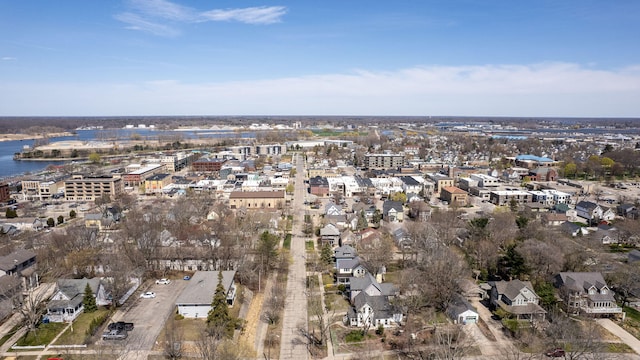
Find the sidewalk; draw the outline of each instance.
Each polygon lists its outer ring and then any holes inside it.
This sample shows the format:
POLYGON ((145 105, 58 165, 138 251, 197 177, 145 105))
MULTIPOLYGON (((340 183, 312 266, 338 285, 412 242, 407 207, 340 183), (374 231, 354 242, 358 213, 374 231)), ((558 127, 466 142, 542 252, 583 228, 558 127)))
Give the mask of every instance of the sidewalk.
POLYGON ((621 327, 616 324, 612 321, 608 319, 596 319, 597 323, 604 328, 610 332, 614 335, 618 337, 627 345, 637 354, 640 354, 640 341, 621 327))

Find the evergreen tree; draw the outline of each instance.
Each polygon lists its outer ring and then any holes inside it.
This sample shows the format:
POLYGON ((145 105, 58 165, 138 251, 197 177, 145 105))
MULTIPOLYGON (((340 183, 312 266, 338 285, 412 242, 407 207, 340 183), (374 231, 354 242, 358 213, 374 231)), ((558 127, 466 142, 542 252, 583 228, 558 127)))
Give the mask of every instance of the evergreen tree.
POLYGON ((321 260, 323 264, 327 264, 327 265, 332 263, 332 254, 331 247, 328 245, 330 244, 326 244, 322 247, 321 252, 321 260))
POLYGON ((372 222, 377 226, 379 226, 382 219, 382 214, 379 209, 376 208, 373 215, 372 222))
POLYGON ((361 210, 358 217, 357 225, 357 229, 359 230, 363 230, 367 228, 368 226, 368 222, 365 215, 364 210, 361 210))
POLYGON ((235 322, 229 314, 226 299, 226 292, 222 280, 223 278, 222 271, 219 271, 218 278, 218 284, 215 291, 211 306, 213 307, 209 312, 207 318, 207 323, 208 327, 221 329, 226 337, 230 338, 233 336, 233 332, 235 328, 235 322))
POLYGON ((95 311, 97 310, 97 306, 95 296, 94 298, 93 292, 88 282, 87 283, 85 287, 83 301, 84 310, 86 313, 90 313, 95 311))

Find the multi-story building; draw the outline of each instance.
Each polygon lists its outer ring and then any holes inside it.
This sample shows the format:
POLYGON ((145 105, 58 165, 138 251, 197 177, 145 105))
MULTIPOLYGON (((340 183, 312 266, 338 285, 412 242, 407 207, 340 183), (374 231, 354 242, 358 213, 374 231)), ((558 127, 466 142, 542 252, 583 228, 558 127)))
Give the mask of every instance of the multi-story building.
POLYGON ((226 159, 220 158, 201 157, 201 158, 195 161, 191 165, 193 171, 198 172, 203 172, 207 173, 218 172, 220 171, 222 167, 227 161, 226 159))
POLYGON ((0 202, 6 202, 10 200, 10 191, 9 186, 8 184, 3 182, 4 183, 0 183, 0 202))
POLYGON ((398 168, 404 165, 404 154, 366 154, 364 161, 364 167, 370 169, 387 169, 398 168))
POLYGON ((123 175, 124 186, 130 186, 132 187, 139 186, 144 183, 147 178, 166 170, 163 164, 153 164, 138 169, 123 175))
POLYGON ((257 145, 255 149, 256 156, 257 155, 278 155, 286 153, 286 145, 278 144, 269 144, 267 145, 257 145))
POLYGON ((499 191, 491 191, 489 201, 494 204, 500 206, 509 205, 512 199, 518 204, 522 204, 531 202, 532 196, 530 192, 519 190, 503 190, 499 191))
POLYGON ((193 161, 197 154, 194 153, 178 152, 174 154, 163 155, 160 159, 161 164, 165 165, 165 170, 171 173, 181 170, 185 168, 193 161))
POLYGON ((22 187, 21 191, 22 195, 25 200, 46 200, 50 199, 60 191, 63 187, 63 181, 47 180, 46 181, 40 180, 23 180, 21 183, 22 187))
POLYGON ((467 192, 457 187, 451 186, 449 187, 444 187, 441 192, 441 199, 449 203, 450 205, 463 206, 467 204, 468 196, 467 192))
POLYGON ((170 174, 163 173, 161 174, 156 174, 152 176, 147 178, 144 183, 145 185, 145 194, 154 194, 161 193, 165 187, 171 183, 171 178, 170 174))
POLYGON ((123 181, 120 177, 106 176, 92 176, 74 175, 72 178, 65 181, 65 200, 70 201, 93 201, 106 195, 112 199, 120 195, 124 190, 123 181))

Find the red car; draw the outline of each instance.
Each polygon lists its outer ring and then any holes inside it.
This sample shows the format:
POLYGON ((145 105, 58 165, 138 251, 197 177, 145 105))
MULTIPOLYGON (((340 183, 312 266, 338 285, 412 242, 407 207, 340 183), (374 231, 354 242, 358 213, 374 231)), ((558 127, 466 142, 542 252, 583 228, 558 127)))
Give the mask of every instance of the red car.
POLYGON ((561 348, 557 348, 546 352, 546 354, 545 355, 549 357, 564 357, 565 355, 565 351, 561 348))

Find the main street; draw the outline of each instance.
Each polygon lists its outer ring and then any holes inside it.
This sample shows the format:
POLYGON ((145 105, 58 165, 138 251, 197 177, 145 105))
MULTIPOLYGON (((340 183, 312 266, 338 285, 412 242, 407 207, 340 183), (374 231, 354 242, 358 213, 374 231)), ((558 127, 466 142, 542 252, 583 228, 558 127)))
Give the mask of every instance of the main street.
POLYGON ((305 292, 306 284, 305 251, 305 239, 302 235, 304 208, 303 202, 306 194, 304 158, 297 153, 295 160, 296 170, 294 198, 291 203, 294 220, 292 231, 292 237, 290 253, 292 260, 289 268, 281 341, 280 359, 308 359, 307 339, 301 334, 300 329, 307 330, 307 297, 305 292))

